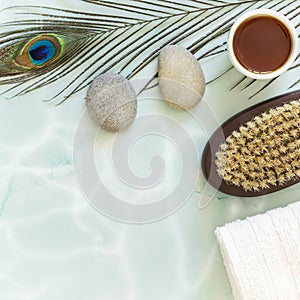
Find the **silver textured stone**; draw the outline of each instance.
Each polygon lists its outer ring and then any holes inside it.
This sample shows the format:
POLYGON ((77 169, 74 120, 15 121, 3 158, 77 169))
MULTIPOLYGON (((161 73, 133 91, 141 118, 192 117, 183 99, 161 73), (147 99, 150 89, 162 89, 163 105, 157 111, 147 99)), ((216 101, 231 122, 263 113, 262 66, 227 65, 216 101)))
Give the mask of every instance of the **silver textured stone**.
POLYGON ((132 124, 136 117, 137 109, 137 96, 130 82, 121 75, 112 73, 108 73, 99 76, 94 79, 87 92, 86 99, 86 103, 87 109, 93 121, 104 129, 111 132, 116 132, 121 131, 127 128, 132 124))
POLYGON ((166 47, 162 50, 159 56, 159 64, 158 68, 159 84, 162 96, 170 105, 176 108, 186 109, 190 109, 196 106, 200 101, 204 95, 206 84, 204 75, 201 66, 194 56, 187 50, 183 47, 176 45, 166 47))

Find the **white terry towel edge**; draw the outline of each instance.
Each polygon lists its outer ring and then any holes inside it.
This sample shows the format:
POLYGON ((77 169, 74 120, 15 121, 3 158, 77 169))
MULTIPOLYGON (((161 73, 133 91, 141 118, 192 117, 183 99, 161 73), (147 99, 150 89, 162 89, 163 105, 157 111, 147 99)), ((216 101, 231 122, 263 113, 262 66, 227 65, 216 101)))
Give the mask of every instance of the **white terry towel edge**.
POLYGON ((215 233, 218 241, 223 259, 231 285, 233 293, 235 299, 240 300, 262 299, 263 300, 287 299, 292 300, 300 299, 300 201, 289 205, 288 207, 274 209, 265 213, 248 218, 242 221, 238 220, 216 229, 215 233))

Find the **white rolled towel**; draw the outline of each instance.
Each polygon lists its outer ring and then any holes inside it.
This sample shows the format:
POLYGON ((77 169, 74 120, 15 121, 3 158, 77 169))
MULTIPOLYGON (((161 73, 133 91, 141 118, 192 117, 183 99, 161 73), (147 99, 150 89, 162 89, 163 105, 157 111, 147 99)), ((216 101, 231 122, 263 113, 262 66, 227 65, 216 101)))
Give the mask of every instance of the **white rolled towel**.
POLYGON ((247 300, 285 300, 300 300, 300 202, 296 202, 286 207, 272 210, 260 215, 249 217, 243 221, 239 220, 216 229, 216 234, 235 299, 240 300, 244 299, 247 300))

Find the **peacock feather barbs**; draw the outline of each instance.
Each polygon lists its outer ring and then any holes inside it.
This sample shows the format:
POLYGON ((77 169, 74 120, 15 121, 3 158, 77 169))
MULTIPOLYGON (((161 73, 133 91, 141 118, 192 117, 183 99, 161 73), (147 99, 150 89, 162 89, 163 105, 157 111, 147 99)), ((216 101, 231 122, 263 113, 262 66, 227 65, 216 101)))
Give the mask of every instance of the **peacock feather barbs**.
MULTIPOLYGON (((74 94, 88 87, 96 77, 109 71, 121 74, 128 79, 132 79, 146 76, 142 71, 147 71, 148 80, 146 84, 150 87, 157 75, 154 67, 161 49, 169 45, 181 45, 186 48, 199 60, 213 57, 226 52, 226 36, 235 18, 245 11, 260 7, 272 8, 287 14, 292 18, 296 18, 300 10, 295 1, 284 0, 276 3, 272 0, 208 0, 204 1, 184 0, 159 0, 155 1, 143 0, 77 0, 67 10, 59 0, 55 7, 44 6, 39 3, 35 5, 29 5, 8 7, 0 11, 5 16, 10 15, 8 21, 1 21, 0 44, 0 85, 11 85, 1 92, 8 98, 19 96, 57 82, 57 93, 53 95, 53 99, 64 97, 63 101, 74 94), (60 79, 67 79, 60 84, 60 79), (31 43, 34 48, 29 48, 31 43)), ((219 70, 219 74, 213 74, 212 82, 231 71, 231 67, 219 70)), ((236 86, 243 86, 243 78, 236 86)), ((298 67, 298 60, 293 67, 298 67)))

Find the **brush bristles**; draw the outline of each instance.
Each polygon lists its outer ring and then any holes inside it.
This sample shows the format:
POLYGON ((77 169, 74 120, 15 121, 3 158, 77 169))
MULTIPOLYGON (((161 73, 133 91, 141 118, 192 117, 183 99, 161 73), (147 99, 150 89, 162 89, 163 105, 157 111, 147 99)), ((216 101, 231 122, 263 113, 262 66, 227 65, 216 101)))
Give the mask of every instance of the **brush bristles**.
POLYGON ((258 191, 279 185, 284 185, 289 181, 298 179, 300 175, 300 99, 283 105, 256 116, 250 121, 243 125, 226 138, 226 142, 219 146, 219 150, 216 154, 216 160, 217 172, 220 177, 229 184, 236 186, 241 187, 246 191, 258 191))

